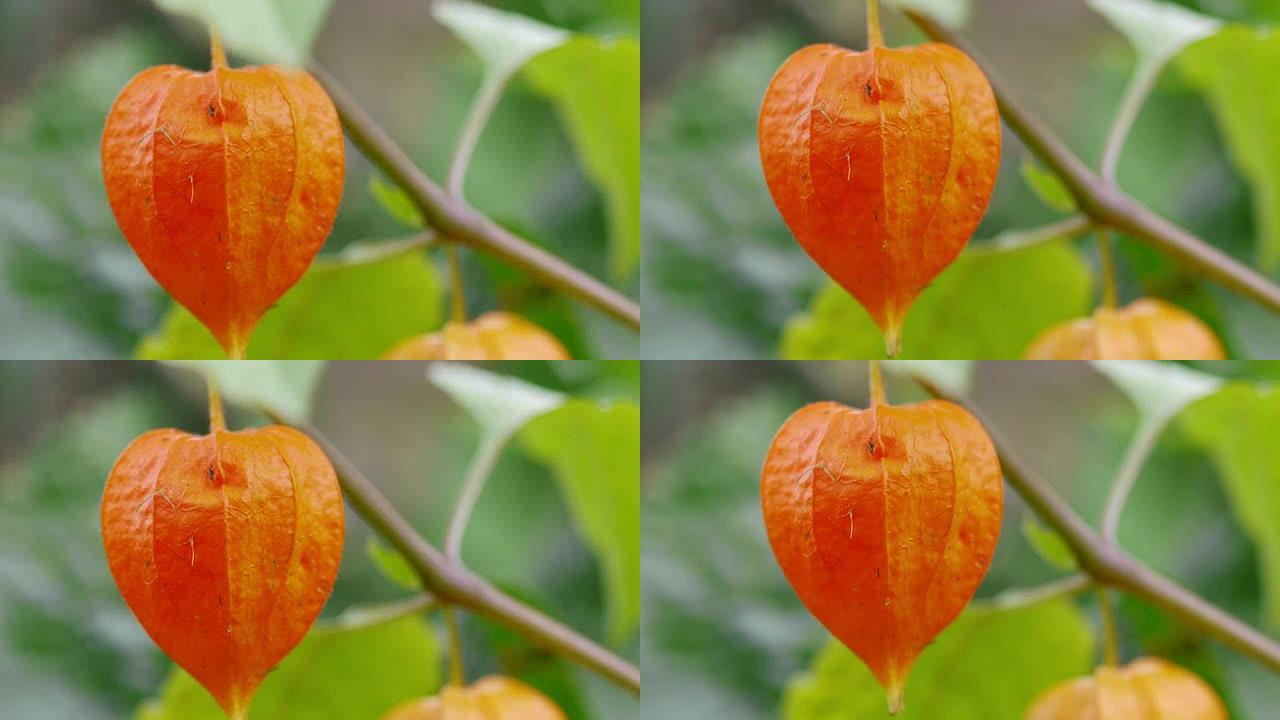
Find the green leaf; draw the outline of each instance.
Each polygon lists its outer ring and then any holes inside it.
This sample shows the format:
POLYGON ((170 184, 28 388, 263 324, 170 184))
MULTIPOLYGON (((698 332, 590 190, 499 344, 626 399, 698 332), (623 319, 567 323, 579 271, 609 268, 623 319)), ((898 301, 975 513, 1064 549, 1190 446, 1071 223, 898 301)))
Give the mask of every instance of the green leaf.
MULTIPOLYGON (((1093 634, 1083 614, 1068 600, 1056 600, 1007 611, 970 609, 942 633, 936 642, 925 650, 911 671, 905 690, 905 710, 897 718, 937 718, 944 707, 946 720, 988 720, 992 718, 1020 718, 1036 695, 1052 684, 1090 672, 1093 652, 1093 634)), ((809 672, 792 681, 784 697, 782 717, 788 720, 861 720, 886 716, 885 694, 863 663, 839 642, 831 641, 820 653, 809 672)))
POLYGON ((1221 387, 1222 379, 1180 365, 1151 361, 1091 361, 1091 365, 1125 393, 1136 404, 1142 423, 1162 423, 1173 417, 1190 403, 1214 393, 1221 387))
POLYGON ((330 0, 153 0, 157 6, 169 12, 193 17, 218 29, 228 49, 256 62, 276 62, 298 67, 305 66, 310 54, 310 47, 329 9, 330 0))
MULTIPOLYGON (((961 255, 919 298, 908 315, 903 333, 903 358, 1020 359, 1030 342, 1048 326, 1087 314, 1092 296, 1092 276, 1084 260, 1067 242, 1051 242, 997 252, 972 249, 961 255)), ((881 333, 864 309, 840 287, 831 282, 817 295, 808 312, 788 319, 779 351, 784 359, 841 359, 882 357, 885 351, 881 333)))
MULTIPOLYGON (((274 718, 306 718, 310 720, 343 720, 380 717, 398 703, 435 692, 441 684, 439 648, 432 630, 418 617, 409 617, 382 624, 351 630, 315 629, 270 673, 255 696, 250 712, 250 720, 274 718)), ((208 693, 186 673, 175 666, 159 697, 146 703, 137 711, 136 720, 225 720, 225 716, 208 693)))
POLYGON ((224 400, 249 407, 270 409, 291 420, 300 420, 309 417, 313 392, 324 367, 323 361, 302 361, 286 363, 271 361, 166 361, 168 365, 193 371, 202 375, 213 377, 220 395, 224 400))
MULTIPOLYGON (((248 357, 282 359, 370 359, 378 357, 398 341, 439 327, 442 317, 440 282, 433 266, 422 252, 398 253, 391 257, 353 261, 347 256, 320 258, 304 276, 264 317, 252 336, 248 350, 248 357)), ((174 305, 160 330, 145 338, 136 352, 141 359, 190 359, 226 357, 206 328, 183 308, 174 305)), ((365 251, 353 250, 353 256, 365 251)))
POLYGON ((1179 60, 1178 66, 1189 80, 1203 92, 1212 110, 1235 165, 1251 185, 1258 236, 1257 242, 1259 262, 1267 269, 1274 269, 1280 262, 1280 134, 1275 131, 1280 121, 1280 32, 1232 25, 1209 39, 1190 47, 1179 60))
POLYGON ((622 644, 640 622, 640 406, 631 402, 599 403, 583 399, 575 399, 531 422, 521 433, 523 445, 531 455, 553 469, 580 533, 599 558, 603 567, 608 611, 608 636, 615 645, 622 644))
POLYGON ((1075 199, 1060 178, 1055 174, 1044 169, 1032 159, 1028 158, 1021 164, 1021 175, 1028 186, 1049 208, 1064 212, 1073 212, 1077 207, 1075 199))
POLYGON ((420 211, 403 189, 384 181, 380 175, 374 174, 370 178, 370 190, 377 203, 390 215, 398 221, 407 226, 417 228, 425 227, 425 220, 420 211))
POLYGON ((427 378, 467 411, 480 425, 487 438, 507 438, 534 418, 558 407, 566 401, 564 395, 518 379, 490 372, 474 366, 457 363, 439 362, 430 365, 427 371, 427 378))
POLYGON ((611 268, 615 277, 623 278, 637 267, 640 254, 640 41, 630 38, 604 40, 586 36, 576 36, 561 47, 537 58, 529 65, 527 76, 535 89, 553 102, 574 144, 579 161, 587 174, 604 195, 608 210, 612 243, 611 268))
POLYGON ((458 0, 437 0, 434 6, 434 14, 438 21, 450 29, 483 60, 491 76, 508 77, 534 57, 563 43, 571 36, 567 31, 547 25, 521 15, 502 11, 480 4, 458 0))
POLYGON ((898 6, 915 10, 934 19, 946 27, 953 29, 958 29, 964 26, 969 18, 971 7, 969 0, 891 0, 898 6))
POLYGON ((379 540, 377 536, 371 535, 368 540, 366 547, 367 554, 384 576, 401 587, 412 590, 422 590, 422 584, 420 578, 402 554, 379 540))
POLYGON ((1244 530, 1257 546, 1259 572, 1263 588, 1263 606, 1267 624, 1274 629, 1280 629, 1280 521, 1280 454, 1276 450, 1276 428, 1280 426, 1280 390, 1235 383, 1187 408, 1178 420, 1186 435, 1210 457, 1219 471, 1232 508, 1244 530))
POLYGON ((1192 11, 1174 4, 1152 0, 1087 0, 1088 4, 1103 16, 1130 41, 1139 55, 1139 64, 1159 68, 1190 44, 1215 34, 1221 27, 1222 21, 1192 11))
POLYGON ((1051 566, 1060 569, 1069 571, 1078 569, 1078 563, 1074 554, 1060 535, 1042 524, 1033 517, 1028 515, 1022 526, 1023 534, 1038 556, 1051 566))

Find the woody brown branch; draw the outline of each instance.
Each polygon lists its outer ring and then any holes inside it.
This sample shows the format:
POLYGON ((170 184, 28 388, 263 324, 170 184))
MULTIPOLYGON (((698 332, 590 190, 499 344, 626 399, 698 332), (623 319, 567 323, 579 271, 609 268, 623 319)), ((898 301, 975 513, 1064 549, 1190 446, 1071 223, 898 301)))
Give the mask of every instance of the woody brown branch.
POLYGON ((1082 568, 1097 584, 1121 590, 1167 612, 1182 622, 1276 672, 1280 672, 1280 644, 1143 564, 1087 524, 1051 486, 1022 460, 981 411, 965 399, 951 396, 926 378, 914 375, 914 380, 932 396, 961 405, 978 419, 988 431, 999 456, 1006 479, 1032 509, 1063 538, 1082 568))
POLYGON ((1186 266, 1276 314, 1280 314, 1280 287, 1259 273, 1186 230, 1156 214, 1086 166, 1043 122, 1012 96, 986 63, 956 34, 925 15, 911 10, 903 11, 930 38, 957 47, 974 59, 989 79, 1005 122, 1046 167, 1058 175, 1081 209, 1099 225, 1107 226, 1168 254, 1186 266))
POLYGON ((638 694, 640 689, 640 674, 637 667, 568 627, 510 597, 460 564, 452 561, 420 535, 387 498, 322 432, 306 423, 292 421, 268 409, 262 411, 276 423, 292 426, 310 436, 324 451, 329 458, 350 504, 376 532, 403 555, 426 589, 441 603, 458 606, 491 619, 522 635, 534 643, 596 672, 622 687, 638 694))
POLYGON ((391 138, 327 72, 313 64, 309 69, 330 95, 343 125, 352 141, 380 171, 402 188, 421 213, 427 224, 437 230, 443 239, 466 245, 520 269, 543 284, 598 310, 638 332, 640 325, 640 309, 634 301, 561 259, 500 226, 462 200, 452 196, 426 176, 391 138))

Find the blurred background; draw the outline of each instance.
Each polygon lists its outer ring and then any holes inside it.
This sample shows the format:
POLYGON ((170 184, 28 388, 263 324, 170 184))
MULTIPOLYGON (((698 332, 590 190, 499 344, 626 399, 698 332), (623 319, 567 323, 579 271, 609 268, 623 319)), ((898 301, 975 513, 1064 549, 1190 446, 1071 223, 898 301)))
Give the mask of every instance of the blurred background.
MULTIPOLYGON (((885 717, 885 696, 862 665, 834 642, 794 595, 768 546, 760 510, 759 472, 774 433, 793 412, 809 402, 828 400, 866 407, 866 362, 644 363, 642 562, 644 621, 642 629, 643 716, 655 720, 753 719, 848 720, 885 717)), ((993 564, 967 615, 987 624, 973 631, 948 630, 924 652, 907 686, 905 718, 1018 718, 1029 695, 1069 676, 1089 673, 1100 659, 1096 646, 1097 606, 1093 593, 1020 611, 983 616, 974 612, 1000 591, 1035 587, 1068 574, 1040 557, 1023 527, 1034 515, 1006 483, 1004 524, 993 564)), ((1271 567, 1269 546, 1231 504, 1224 476, 1178 420, 1164 432, 1127 505, 1119 542, 1138 558, 1274 638, 1280 629, 1264 606, 1259 566, 1271 567)), ((970 396, 997 432, 1091 524, 1096 524, 1119 460, 1139 418, 1135 406, 1112 382, 1085 363, 989 362, 976 364, 970 396)), ((1119 611, 1122 661, 1150 653, 1192 668, 1219 689, 1236 720, 1273 718, 1280 694, 1274 674, 1121 592, 1110 594, 1119 611)), ((1251 388, 1273 386, 1280 364, 1217 363, 1198 367, 1251 388)), ((1268 504, 1278 480, 1274 465, 1258 450, 1241 467, 1261 484, 1250 502, 1268 504)), ((886 375, 888 400, 898 405, 927 397, 912 381, 892 373, 886 375)), ((1275 426, 1236 412, 1235 434, 1269 436, 1275 426)), ((1278 395, 1263 392, 1274 413, 1278 395)))
MULTIPOLYGON (((147 0, 0 0, 0 314, 1 356, 12 358, 116 358, 133 356, 143 338, 158 330, 171 302, 139 262, 115 225, 101 180, 99 145, 104 119, 116 95, 138 71, 158 63, 205 69, 209 62, 208 38, 196 23, 176 22, 147 0)), ((464 117, 484 71, 479 59, 433 19, 431 3, 424 0, 335 0, 314 44, 315 57, 434 179, 442 180, 464 117)), ((638 271, 622 277, 611 276, 606 208, 594 184, 584 176, 555 107, 518 79, 506 92, 479 145, 468 174, 467 198, 483 212, 576 266, 636 297, 638 271)), ((560 337, 577 357, 637 357, 638 338, 612 321, 533 284, 519 272, 464 249, 465 285, 472 314, 502 307, 530 316, 560 337)), ((394 238, 413 234, 372 199, 370 165, 348 142, 346 186, 336 225, 322 252, 322 258, 358 241, 394 238)), ((607 35, 639 35, 640 0, 494 0, 488 4, 572 30, 607 35)), ((435 251, 439 280, 430 288, 436 324, 444 320, 438 297, 445 285, 442 255, 435 251)))
MULTIPOLYGON (((141 701, 158 697, 172 665, 148 638, 119 595, 105 566, 98 507, 108 471, 126 444, 147 430, 166 426, 202 434, 208 426, 206 392, 198 374, 145 362, 53 363, 2 362, 0 370, 0 530, 0 690, 6 718, 100 720, 213 717, 194 713, 195 702, 208 707, 208 696, 174 700, 166 714, 134 715, 141 701)), ((441 543, 463 474, 480 434, 478 423, 426 379, 424 363, 331 363, 320 374, 311 419, 389 498, 428 540, 441 543)), ((552 473, 517 441, 505 449, 477 506, 464 543, 464 560, 479 575, 590 637, 604 641, 606 611, 597 556, 584 545, 552 473)), ((546 691, 574 718, 612 720, 638 717, 639 700, 592 674, 532 646, 513 633, 463 611, 464 655, 471 681, 494 671, 518 676, 546 691)), ((330 711, 320 717, 374 717, 367 709, 337 715, 363 693, 388 693, 407 686, 422 695, 436 689, 444 673, 445 642, 437 614, 408 619, 362 644, 350 643, 338 669, 318 690, 330 711)), ((485 369, 577 396, 597 399, 638 400, 640 372, 636 363, 528 363, 488 364, 485 369)), ((337 584, 319 623, 322 628, 348 609, 404 599, 414 594, 391 581, 369 558, 369 527, 348 506, 346 548, 337 584)), ((264 418, 229 403, 228 424, 233 429, 266 423, 264 418)), ((291 701, 292 713, 262 717, 309 718, 304 696, 291 701)), ((637 663, 638 645, 633 632, 617 651, 637 663)))
MULTIPOLYGON (((643 292, 646 358, 777 358, 788 321, 798 327, 826 278, 792 238, 769 197, 761 174, 756 129, 759 105, 771 76, 793 51, 812 42, 832 42, 856 49, 866 47, 863 0, 699 0, 644 0, 643 23, 647 51, 643 60, 643 292)), ((1082 0, 973 0, 961 34, 1018 98, 1094 168, 1136 58, 1125 37, 1082 0)), ((1175 62, 1167 68, 1133 128, 1119 167, 1119 184, 1136 198, 1247 264, 1257 262, 1257 216, 1275 210, 1252 202, 1251 189, 1232 160, 1204 94, 1192 87, 1175 62)), ((1148 294, 1166 298, 1198 314, 1224 338, 1233 357, 1280 357, 1280 320, 1189 272, 1145 246, 1122 237, 1117 245, 1122 300, 1148 294)), ((1003 230, 1031 228, 1061 216, 1038 199, 1019 174, 1028 152, 1006 127, 1000 175, 990 210, 974 237, 977 244, 1003 230)), ((1280 20, 1280 0, 1173 0, 1175 4, 1233 22, 1266 25, 1280 20)), ((1070 303, 1063 313, 1083 315, 1097 300, 1082 271, 1079 287, 1046 289, 1041 295, 1006 302, 998 309, 1019 332, 1014 315, 1040 303, 1070 303)), ((925 39, 890 2, 882 12, 888 45, 911 45, 925 39)), ((991 342, 976 348, 937 348, 922 357, 1018 358, 1020 351, 991 342)), ((1272 116, 1275 93, 1257 92, 1255 116, 1272 116)), ((1093 239, 1074 243, 1090 266, 1096 263, 1093 239)), ((866 325, 865 314, 849 301, 848 323, 866 325)), ((1240 81, 1271 82, 1275 74, 1266 69, 1240 81)), ((1069 254, 1051 261, 1070 266, 1080 261, 1069 254)), ((911 353, 912 322, 907 321, 905 351, 911 353)), ((801 353, 789 357, 828 357, 801 353)))

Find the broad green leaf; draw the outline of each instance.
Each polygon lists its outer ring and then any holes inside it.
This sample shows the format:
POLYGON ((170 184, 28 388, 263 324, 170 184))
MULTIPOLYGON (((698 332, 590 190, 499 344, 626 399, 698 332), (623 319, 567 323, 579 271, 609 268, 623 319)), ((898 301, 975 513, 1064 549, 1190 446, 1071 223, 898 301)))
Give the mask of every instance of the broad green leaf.
MULTIPOLYGON (((440 656, 435 635, 422 619, 410 616, 382 624, 350 630, 315 629, 267 677, 252 702, 249 719, 304 718, 311 720, 344 720, 380 717, 397 703, 434 692, 441 684, 440 656)), ((146 702, 139 710, 135 720, 225 720, 225 715, 206 691, 181 669, 174 668, 159 698, 146 702)))
MULTIPOLYGON (((1050 242, 995 253, 978 249, 967 251, 922 293, 908 315, 903 332, 903 358, 1020 359, 1030 342, 1048 326, 1087 314, 1092 296, 1091 272, 1081 257, 1067 242, 1050 242)), ((864 309, 840 287, 831 282, 817 295, 808 312, 791 318, 784 331, 780 352, 783 359, 839 359, 884 357, 884 345, 881 333, 864 309)))
POLYGON ((324 364, 320 361, 302 361, 285 363, 276 361, 166 361, 170 365, 214 377, 219 394, 225 401, 250 407, 270 409, 291 420, 301 420, 309 417, 312 396, 324 364))
MULTIPOLYGON (((905 709, 897 718, 938 718, 944 708, 946 720, 984 720, 1021 717, 1033 698, 1050 685, 1091 671, 1093 648, 1093 634, 1083 614, 1069 600, 1056 600, 1011 610, 969 609, 923 652, 910 673, 905 690, 905 709)), ((786 720, 857 720, 886 717, 885 694, 865 665, 844 646, 833 640, 821 651, 809 672, 792 681, 784 697, 782 717, 786 720)))
MULTIPOLYGON (((300 281, 263 318, 251 339, 247 354, 253 358, 292 359, 376 359, 398 341, 437 328, 442 320, 441 287, 434 268, 421 251, 376 259, 355 261, 341 255, 319 259, 300 281)), ((136 352, 141 359, 193 359, 226 357, 206 328, 184 309, 175 304, 160 330, 145 338, 136 352)))
POLYGON ((586 173, 601 191, 607 204, 612 242, 611 266, 614 277, 621 278, 633 271, 640 260, 640 42, 630 38, 606 40, 585 36, 576 36, 562 46, 533 60, 528 67, 527 76, 535 89, 553 102, 573 142, 580 162, 586 173))
POLYGON ((1192 402, 1217 392, 1222 383, 1221 379, 1180 365, 1151 361, 1091 361, 1092 366, 1125 393, 1136 404, 1142 423, 1162 423, 1171 418, 1192 402))
POLYGON ((566 399, 564 395, 516 378, 493 373, 475 366, 448 362, 437 362, 430 365, 427 371, 427 378, 467 411, 480 425, 485 435, 490 438, 505 438, 518 430, 531 420, 562 405, 566 399))
POLYGON ((1251 185, 1257 234, 1258 259, 1265 268, 1273 270, 1280 262, 1280 133, 1275 132, 1280 123, 1280 32, 1232 25, 1214 36, 1187 49, 1178 62, 1178 66, 1189 80, 1203 92, 1212 110, 1235 165, 1251 185))
POLYGON ((915 10, 934 19, 946 27, 953 29, 959 29, 965 25, 969 17, 971 8, 969 0, 891 0, 896 4, 904 8, 915 10))
POLYGON ((1064 570, 1074 570, 1078 568, 1078 563, 1074 555, 1063 539, 1061 535, 1037 521, 1034 517, 1028 516, 1022 525, 1023 535, 1040 558, 1053 567, 1064 570))
POLYGON ((449 28, 483 60, 491 76, 508 77, 534 57, 564 43, 571 36, 567 31, 543 24, 525 16, 498 10, 481 4, 459 0, 436 0, 433 10, 437 20, 449 28))
POLYGON ((1263 587, 1263 603, 1266 622, 1272 629, 1280 629, 1280 474, 1280 454, 1277 450, 1276 434, 1280 424, 1280 390, 1236 383, 1188 407, 1179 418, 1180 425, 1190 439, 1204 450, 1218 468, 1231 505, 1241 525, 1257 546, 1259 572, 1263 587))
POLYGON ((374 174, 370 178, 370 190, 374 198, 383 209, 396 220, 409 227, 420 228, 424 227, 426 223, 419 209, 402 189, 383 180, 380 175, 374 174))
POLYGON ((330 0, 153 0, 157 6, 169 12, 193 17, 218 29, 227 48, 255 62, 275 62, 303 68, 309 58, 311 45, 329 8, 330 0))
POLYGON ((1044 169, 1033 160, 1027 159, 1021 164, 1021 176, 1031 190, 1050 208, 1064 212, 1070 212, 1075 210, 1077 206, 1075 199, 1057 175, 1044 169))
POLYGON ((422 590, 422 584, 419 577, 402 554, 379 540, 377 536, 371 535, 366 546, 367 554, 384 576, 401 587, 412 590, 422 590))
POLYGON ((1155 0, 1087 0, 1088 4, 1103 16, 1128 39, 1138 53, 1140 65, 1159 68, 1192 43, 1210 36, 1219 30, 1222 24, 1220 20, 1200 14, 1174 4, 1155 0))
POLYGON ((632 402, 599 403, 583 399, 575 399, 531 422, 520 434, 524 446, 530 454, 553 469, 580 533, 599 558, 603 568, 608 610, 608 636, 615 645, 622 644, 640 622, 640 407, 632 402))
POLYGON ((887 372, 908 376, 919 376, 929 380, 953 397, 962 397, 968 394, 972 381, 973 374, 972 370, 973 362, 965 360, 951 361, 911 360, 896 360, 886 362, 884 366, 887 372))

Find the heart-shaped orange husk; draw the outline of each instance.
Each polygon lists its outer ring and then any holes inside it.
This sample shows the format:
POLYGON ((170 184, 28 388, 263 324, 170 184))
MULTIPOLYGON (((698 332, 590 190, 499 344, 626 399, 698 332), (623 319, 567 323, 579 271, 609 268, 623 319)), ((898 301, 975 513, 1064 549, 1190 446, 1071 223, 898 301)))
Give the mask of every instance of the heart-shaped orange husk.
POLYGON ((1026 715, 1026 720, 1225 720, 1228 716, 1223 703, 1211 687, 1194 673, 1159 658, 1141 658, 1123 668, 1101 667, 1091 676, 1068 681, 1055 685, 1036 698, 1026 715))
POLYGON ((443 689, 439 695, 407 702, 398 706, 384 716, 383 720, 500 720, 564 720, 565 715, 551 700, 531 687, 515 679, 501 676, 489 676, 468 687, 449 686, 443 689))
POLYGON ((827 401, 804 406, 783 424, 768 450, 761 477, 763 514, 768 537, 782 571, 805 606, 837 638, 865 662, 888 693, 891 713, 899 711, 908 671, 923 648, 965 608, 987 572, 1000 531, 1003 503, 1002 475, 995 450, 982 425, 964 409, 949 402, 932 400, 913 405, 893 406, 875 400, 866 411, 827 401))
POLYGON ((962 251, 987 209, 999 168, 1001 129, 997 107, 991 88, 978 66, 960 50, 940 43, 893 49, 877 45, 862 53, 823 43, 806 47, 793 54, 776 73, 764 97, 759 120, 759 141, 765 178, 775 203, 798 242, 826 273, 858 300, 884 332, 889 354, 898 352, 901 325, 917 296, 962 251))
POLYGON ((252 697, 264 677, 303 639, 330 595, 341 561, 344 533, 343 503, 335 473, 325 454, 306 434, 280 425, 233 432, 221 426, 219 409, 211 434, 199 436, 173 429, 153 430, 135 439, 122 453, 108 476, 100 513, 108 566, 126 602, 155 643, 208 690, 231 718, 245 718, 252 697))
POLYGON ((304 274, 332 229, 345 181, 343 136, 336 110, 322 87, 306 72, 271 66, 231 69, 221 62, 216 48, 214 68, 206 74, 174 66, 151 67, 134 77, 122 91, 108 115, 102 141, 102 164, 108 199, 121 230, 148 271, 164 289, 206 326, 231 357, 242 357, 253 330, 264 313, 304 274))
POLYGON ((1174 305, 1155 299, 1143 298, 1121 309, 1099 307, 1092 316, 1066 322, 1048 329, 1033 341, 1026 354, 1027 359, 1039 360, 1100 359, 1133 360, 1226 360, 1225 349, 1212 330, 1192 314, 1174 305))
POLYGON ((464 360, 563 360, 570 359, 569 353, 555 337, 539 326, 515 314, 501 311, 492 311, 482 315, 470 323, 449 322, 441 331, 403 341, 387 352, 382 359, 393 360, 424 360, 441 359, 464 360))

